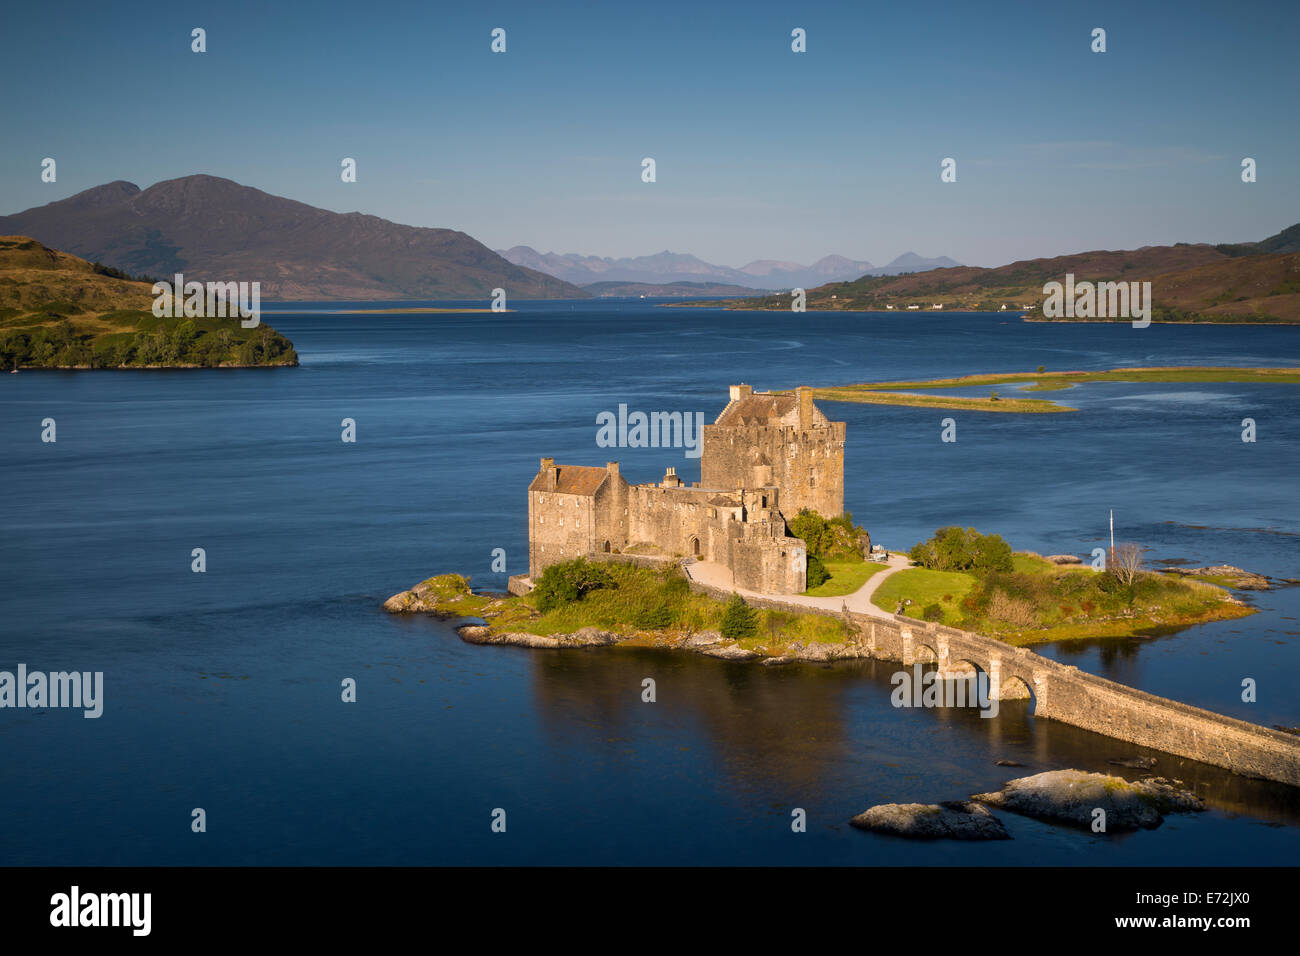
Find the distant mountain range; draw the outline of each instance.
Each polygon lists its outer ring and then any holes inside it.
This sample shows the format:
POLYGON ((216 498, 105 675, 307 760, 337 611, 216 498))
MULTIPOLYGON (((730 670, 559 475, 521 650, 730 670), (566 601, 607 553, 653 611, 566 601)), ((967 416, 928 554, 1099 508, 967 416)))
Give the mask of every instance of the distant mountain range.
MULTIPOLYGON (((894 277, 864 277, 853 281, 829 283, 807 290, 807 309, 869 311, 915 308, 927 310, 939 305, 948 310, 1027 310, 1029 319, 1041 319, 1042 286, 1072 273, 1077 281, 1151 281, 1154 321, 1300 323, 1300 227, 1299 223, 1259 242, 1227 244, 1187 243, 1117 251, 1103 250, 1021 261, 994 268, 956 267, 894 277)), ((730 308, 789 310, 791 297, 787 294, 727 301, 730 308)))
POLYGON ((960 265, 948 257, 928 259, 910 252, 901 255, 887 265, 878 267, 867 261, 850 259, 836 255, 827 256, 810 265, 774 260, 757 260, 737 269, 708 263, 692 255, 665 251, 658 254, 626 258, 599 257, 576 254, 540 253, 527 245, 496 251, 510 262, 582 286, 597 282, 611 282, 660 284, 690 282, 728 284, 756 290, 803 288, 865 276, 893 275, 960 265))
POLYGON ((494 288, 504 288, 508 298, 585 298, 586 291, 552 276, 507 261, 465 233, 448 229, 405 226, 362 213, 337 213, 276 196, 216 176, 196 175, 160 182, 144 190, 129 182, 116 181, 17 214, 0 217, 0 234, 28 235, 46 245, 132 273, 166 278, 179 271, 198 281, 260 281, 263 299, 302 300, 448 299, 489 299, 494 288))
POLYGON ((738 296, 753 295, 756 289, 724 283, 696 282, 649 283, 609 281, 590 283, 583 287, 590 295, 601 297, 677 297, 686 298, 702 296, 738 296))

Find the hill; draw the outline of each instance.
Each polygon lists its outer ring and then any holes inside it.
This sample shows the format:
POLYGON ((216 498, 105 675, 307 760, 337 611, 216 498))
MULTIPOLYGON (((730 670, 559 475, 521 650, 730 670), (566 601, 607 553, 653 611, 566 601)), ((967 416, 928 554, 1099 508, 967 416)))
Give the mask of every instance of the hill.
POLYGON ((152 314, 152 284, 126 277, 117 270, 48 247, 26 236, 0 236, 0 367, 6 370, 25 368, 87 368, 238 367, 298 365, 292 343, 266 324, 244 329, 238 319, 158 318, 152 314))
POLYGON ((135 274, 169 277, 176 272, 198 281, 259 281, 265 300, 488 299, 493 288, 505 288, 508 298, 583 298, 587 294, 573 285, 506 261, 468 235, 452 230, 402 225, 361 213, 340 214, 280 197, 218 177, 196 175, 160 182, 144 190, 123 180, 89 189, 63 200, 0 218, 0 233, 30 236, 46 245, 135 274))
MULTIPOLYGON (((1020 261, 994 268, 945 268, 892 277, 863 277, 853 281, 830 283, 808 290, 806 304, 809 309, 859 311, 942 307, 947 310, 1025 310, 1027 320, 1041 320, 1042 285, 1050 281, 1062 281, 1069 272, 1077 281, 1151 281, 1154 321, 1267 322, 1300 322, 1300 233, 1299 224, 1261 242, 1223 246, 1184 243, 1119 251, 1099 250, 1063 256, 1020 261)), ((729 301, 728 308, 789 310, 789 293, 729 301)), ((715 307, 719 302, 700 302, 715 307)))

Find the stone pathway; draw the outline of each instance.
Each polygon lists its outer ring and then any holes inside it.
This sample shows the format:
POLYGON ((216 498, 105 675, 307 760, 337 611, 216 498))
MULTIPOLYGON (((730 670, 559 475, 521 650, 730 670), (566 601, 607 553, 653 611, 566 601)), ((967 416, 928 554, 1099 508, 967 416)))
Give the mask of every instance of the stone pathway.
POLYGON ((885 579, 898 571, 911 566, 911 562, 905 555, 891 553, 885 569, 874 574, 856 591, 848 595, 832 597, 814 597, 803 595, 766 595, 733 586, 731 572, 723 565, 711 562, 697 561, 686 564, 685 569, 690 578, 703 584, 738 593, 743 597, 767 597, 787 603, 838 613, 846 606, 850 611, 893 620, 892 612, 876 607, 871 601, 871 596, 885 579))

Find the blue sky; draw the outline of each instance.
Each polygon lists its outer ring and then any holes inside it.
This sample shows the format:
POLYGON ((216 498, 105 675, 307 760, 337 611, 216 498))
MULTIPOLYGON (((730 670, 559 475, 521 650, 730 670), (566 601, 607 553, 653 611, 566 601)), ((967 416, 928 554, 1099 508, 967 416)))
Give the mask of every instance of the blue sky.
POLYGON ((718 3, 323 3, 86 3, 9 5, 0 44, 7 79, 0 150, 0 212, 11 213, 120 178, 141 185, 203 171, 336 211, 358 210, 410 224, 461 229, 495 249, 522 243, 547 251, 626 256, 671 249, 734 267, 760 257, 808 262, 832 252, 882 263, 907 250, 983 265, 1076 251, 1184 241, 1242 241, 1262 238, 1300 220, 1300 71, 1296 63, 1300 3, 718 3), (1246 155, 1258 161, 1258 183, 1242 184, 1239 164, 1246 155), (40 161, 49 155, 58 161, 58 182, 40 182, 40 161), (358 183, 340 182, 341 158, 358 160, 358 183), (190 29, 207 29, 208 53, 190 52, 190 29), (942 158, 957 159, 957 183, 940 183, 942 158), (507 53, 490 53, 490 30, 507 30, 507 53), (1092 28, 1107 29, 1107 53, 1089 51, 1092 28), (641 158, 656 159, 658 182, 641 183, 641 158), (792 28, 807 30, 807 53, 790 52, 792 28))

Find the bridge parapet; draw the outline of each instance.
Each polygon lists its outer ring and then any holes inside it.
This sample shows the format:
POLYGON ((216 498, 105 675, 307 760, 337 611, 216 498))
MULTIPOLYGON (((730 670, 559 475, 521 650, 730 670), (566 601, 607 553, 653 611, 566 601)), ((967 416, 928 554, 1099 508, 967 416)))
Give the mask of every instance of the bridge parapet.
POLYGON ((985 635, 898 615, 883 619, 850 612, 847 618, 858 626, 873 657, 897 660, 911 666, 923 646, 933 650, 942 669, 964 659, 989 674, 991 695, 1001 696, 1004 684, 1012 677, 1023 683, 1035 700, 1035 716, 1053 719, 1124 741, 1207 763, 1247 776, 1274 780, 1300 787, 1300 737, 1138 690, 1043 656, 1026 647, 1014 647, 985 635))

